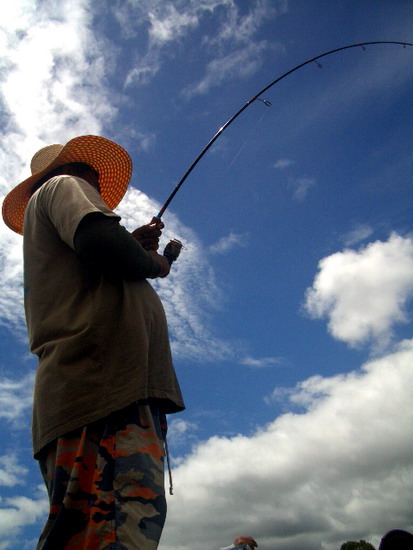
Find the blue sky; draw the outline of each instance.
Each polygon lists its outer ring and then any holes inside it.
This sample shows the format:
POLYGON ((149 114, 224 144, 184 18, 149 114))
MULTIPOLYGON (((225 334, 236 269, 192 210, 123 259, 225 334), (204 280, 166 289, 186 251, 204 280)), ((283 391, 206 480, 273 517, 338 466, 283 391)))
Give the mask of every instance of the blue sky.
MULTIPOLYGON (((186 245, 169 278, 154 283, 167 311, 176 368, 184 393, 188 410, 170 418, 170 445, 176 494, 168 499, 169 515, 159 550, 219 549, 239 534, 253 535, 262 550, 337 550, 344 541, 364 539, 377 545, 381 535, 395 527, 412 530, 413 484, 413 358, 412 113, 413 47, 378 45, 342 51, 300 69, 264 94, 271 107, 256 100, 219 138, 187 180, 165 214, 162 246, 175 236, 186 245)), ((271 81, 305 60, 345 45, 371 41, 413 41, 413 3, 405 1, 220 0, 50 1, 17 0, 3 9, 0 25, 1 78, 0 83, 0 192, 2 196, 28 175, 31 156, 44 145, 64 142, 77 135, 98 133, 123 145, 134 159, 132 186, 118 209, 128 230, 150 221, 205 144, 240 107, 271 81)), ((22 239, 0 225, 0 357, 0 550, 33 549, 47 513, 47 500, 36 464, 31 458, 30 423, 31 394, 36 361, 28 352, 22 303, 22 239)))

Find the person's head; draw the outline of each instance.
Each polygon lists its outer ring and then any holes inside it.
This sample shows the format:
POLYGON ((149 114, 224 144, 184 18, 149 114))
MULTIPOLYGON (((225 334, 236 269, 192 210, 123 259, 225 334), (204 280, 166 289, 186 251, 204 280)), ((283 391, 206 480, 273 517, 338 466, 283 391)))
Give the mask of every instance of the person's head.
POLYGON ((233 544, 236 546, 243 545, 247 545, 248 549, 250 550, 254 550, 258 545, 257 543, 252 537, 248 536, 239 536, 234 539, 233 544))
POLYGON ((413 550, 413 534, 403 530, 396 529, 392 530, 385 534, 380 543, 379 550, 413 550))
POLYGON ((14 188, 6 197, 3 202, 2 212, 5 223, 15 232, 22 234, 25 209, 33 193, 49 179, 55 175, 63 174, 79 176, 87 181, 97 189, 109 208, 114 209, 122 199, 127 189, 132 173, 132 161, 127 152, 119 145, 103 137, 87 135, 74 138, 64 145, 54 144, 42 148, 32 157, 31 168, 32 175, 14 188))

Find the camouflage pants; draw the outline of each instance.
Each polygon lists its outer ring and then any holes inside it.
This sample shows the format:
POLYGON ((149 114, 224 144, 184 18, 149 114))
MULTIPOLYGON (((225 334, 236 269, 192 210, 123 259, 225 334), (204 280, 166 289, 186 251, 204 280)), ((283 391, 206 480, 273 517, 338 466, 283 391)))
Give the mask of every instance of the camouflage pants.
POLYGON ((164 490, 164 441, 166 434, 166 417, 158 409, 145 403, 138 402, 99 421, 98 421, 58 439, 39 456, 40 467, 48 490, 50 502, 50 513, 36 550, 156 550, 166 517, 166 502, 164 490))

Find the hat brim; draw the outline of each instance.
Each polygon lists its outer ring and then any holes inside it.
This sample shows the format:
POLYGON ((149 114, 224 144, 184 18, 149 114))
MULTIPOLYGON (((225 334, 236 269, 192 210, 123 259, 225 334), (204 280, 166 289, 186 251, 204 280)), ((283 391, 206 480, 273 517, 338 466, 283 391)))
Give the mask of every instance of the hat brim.
POLYGON ((31 197, 33 186, 48 172, 64 164, 72 162, 81 162, 89 164, 99 175, 100 194, 110 209, 114 209, 120 202, 125 194, 129 184, 132 173, 132 161, 128 153, 119 145, 105 138, 91 135, 87 135, 74 138, 67 143, 56 158, 43 170, 31 176, 18 185, 5 197, 2 208, 3 219, 8 227, 19 234, 23 234, 24 215, 26 207, 31 197))

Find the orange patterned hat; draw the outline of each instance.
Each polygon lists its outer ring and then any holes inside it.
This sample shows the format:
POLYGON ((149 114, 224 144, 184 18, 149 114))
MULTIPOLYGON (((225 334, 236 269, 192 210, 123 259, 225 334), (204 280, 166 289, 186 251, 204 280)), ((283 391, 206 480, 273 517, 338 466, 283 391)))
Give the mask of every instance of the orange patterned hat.
POLYGON ((62 165, 72 162, 80 162, 87 163, 99 173, 100 194, 109 208, 113 209, 120 203, 128 187, 132 172, 132 160, 126 151, 120 146, 106 138, 90 135, 74 137, 64 146, 57 144, 47 146, 39 150, 33 157, 31 163, 32 176, 28 178, 18 185, 5 197, 2 208, 3 219, 8 227, 19 234, 23 234, 23 224, 25 210, 32 194, 32 189, 36 182, 50 171, 62 165))

